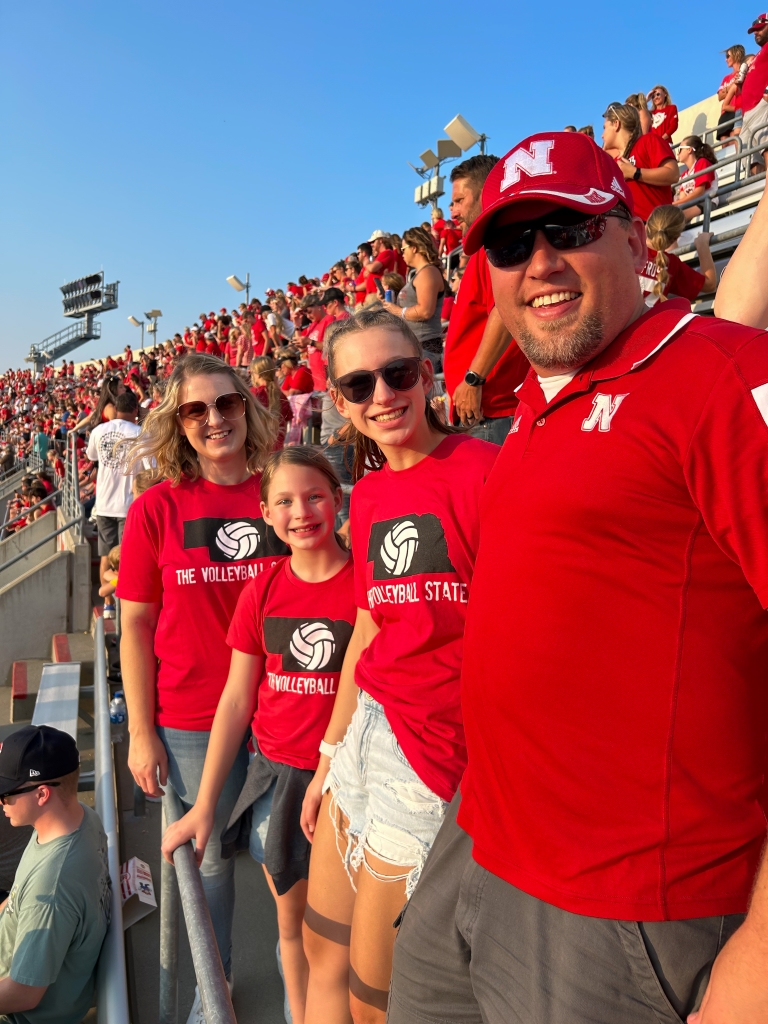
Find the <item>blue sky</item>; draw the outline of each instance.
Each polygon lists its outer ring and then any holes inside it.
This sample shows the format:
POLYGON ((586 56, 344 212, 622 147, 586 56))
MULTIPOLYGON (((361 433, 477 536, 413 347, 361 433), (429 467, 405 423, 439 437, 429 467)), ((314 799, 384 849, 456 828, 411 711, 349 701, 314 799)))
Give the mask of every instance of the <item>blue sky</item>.
POLYGON ((0 16, 0 281, 0 367, 20 366, 31 344, 69 324, 61 315, 60 284, 103 267, 109 280, 120 279, 120 309, 103 316, 103 339, 75 351, 77 360, 139 344, 140 333, 125 319, 155 307, 162 309, 161 339, 195 320, 199 312, 240 301, 224 278, 249 271, 257 296, 302 274, 320 274, 378 227, 399 231, 424 219, 412 196, 419 180, 409 167, 458 111, 490 138, 490 150, 500 156, 530 132, 600 122, 607 103, 662 81, 680 108, 713 93, 726 69, 720 50, 751 39, 745 31, 760 10, 705 2, 692 13, 681 5, 650 9, 635 5, 561 3, 323 4, 299 2, 222 4, 192 0, 123 0, 106 4, 88 0, 36 0, 3 4, 0 16))

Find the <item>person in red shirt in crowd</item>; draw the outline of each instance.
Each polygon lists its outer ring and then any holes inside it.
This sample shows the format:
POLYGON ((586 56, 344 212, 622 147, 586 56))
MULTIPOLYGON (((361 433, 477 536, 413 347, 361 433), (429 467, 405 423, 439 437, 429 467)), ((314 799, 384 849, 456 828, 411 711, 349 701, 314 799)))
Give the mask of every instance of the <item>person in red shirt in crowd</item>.
POLYGON ((280 450, 283 446, 288 425, 293 418, 293 413, 290 403, 283 392, 276 384, 276 364, 270 356, 259 356, 251 363, 250 372, 252 383, 251 391, 254 396, 269 412, 278 423, 277 437, 275 444, 275 450, 280 450))
MULTIPOLYGON (((717 159, 713 149, 698 136, 693 135, 685 138, 678 149, 677 158, 688 169, 680 176, 680 185, 674 200, 674 205, 679 205, 708 194, 713 197, 717 191, 716 163, 717 159), (708 172, 695 179, 691 176, 700 172, 708 172)), ((686 206, 682 211, 687 222, 702 213, 702 208, 697 204, 692 206, 686 206)))
POLYGON ((215 335, 210 331, 206 336, 205 353, 214 356, 221 358, 222 354, 220 346, 215 335))
MULTIPOLYGON (((136 782, 149 796, 161 796, 161 786, 172 786, 188 810, 196 799, 214 714, 226 681, 230 657, 225 637, 243 587, 287 552, 259 513, 261 471, 274 444, 274 424, 234 369, 207 355, 188 354, 172 372, 162 405, 149 413, 130 453, 131 466, 149 460, 161 480, 138 497, 130 507, 123 536, 117 593, 122 603, 121 666, 130 721, 128 764, 136 782)), ((237 754, 215 810, 216 841, 208 844, 200 868, 225 974, 231 975, 231 932, 234 907, 234 862, 222 860, 219 836, 227 824, 244 781, 248 760, 243 736, 230 737, 237 754)))
MULTIPOLYGON (((743 119, 740 136, 743 149, 750 149, 756 144, 755 137, 768 123, 768 47, 768 13, 763 13, 757 17, 747 32, 754 35, 755 42, 761 47, 748 72, 741 89, 741 104, 743 112, 743 119)), ((744 160, 744 173, 756 174, 765 170, 765 150, 752 154, 744 160)))
POLYGON ((314 389, 314 383, 312 374, 306 367, 299 364, 298 357, 290 351, 279 357, 279 363, 283 377, 281 386, 282 390, 287 396, 311 393, 314 389))
MULTIPOLYGON (((473 436, 501 445, 510 428, 517 401, 515 390, 527 373, 528 363, 504 326, 496 310, 485 253, 481 250, 467 262, 462 281, 462 288, 454 305, 445 342, 444 359, 445 386, 452 403, 454 421, 468 427, 473 436)), ((477 155, 455 166, 451 171, 452 193, 451 207, 452 219, 466 231, 481 212, 482 185, 499 158, 488 155, 477 155)))
POLYGON ((461 244, 461 233, 457 228, 453 220, 450 219, 445 222, 445 227, 441 230, 438 251, 441 257, 446 256, 455 250, 461 244))
POLYGON ((319 748, 331 716, 344 656, 355 624, 356 612, 352 558, 335 533, 335 516, 343 501, 339 480, 329 462, 313 449, 292 447, 271 456, 262 479, 262 514, 292 554, 243 588, 226 640, 233 650, 229 676, 214 719, 200 789, 193 809, 167 830, 163 843, 164 856, 172 864, 172 851, 194 837, 198 858, 213 833, 216 804, 233 761, 232 737, 251 731, 256 752, 225 838, 225 855, 246 847, 263 868, 277 906, 281 961, 292 1019, 299 1022, 305 1019, 308 968, 301 932, 307 906, 307 886, 311 845, 302 831, 300 821, 301 802, 319 762, 319 748), (289 677, 292 685, 276 685, 289 677))
MULTIPOLYGON (((408 266, 402 254, 403 242, 401 236, 395 233, 391 234, 391 244, 396 257, 395 272, 406 279, 408 271, 408 266)), ((383 275, 382 276, 382 284, 383 282, 383 275)))
POLYGON ((485 185, 482 214, 464 240, 468 253, 486 247, 498 310, 531 361, 513 428, 481 497, 479 549, 465 634, 462 688, 469 767, 398 933, 390 997, 389 1024, 533 1020, 556 1024, 649 1024, 677 1020, 709 1024, 768 1020, 768 857, 759 868, 765 841, 765 666, 768 647, 768 534, 754 527, 765 520, 768 352, 762 332, 691 314, 687 302, 670 301, 646 310, 635 279, 646 258, 645 232, 626 186, 614 191, 615 166, 610 157, 572 134, 548 133, 530 137, 511 151, 485 185))
POLYGON ((479 496, 499 449, 494 446, 453 432, 427 401, 432 387, 432 372, 411 329, 398 315, 373 308, 337 325, 328 344, 329 375, 340 413, 350 422, 347 439, 354 447, 355 492, 350 512, 357 612, 330 724, 324 734, 318 770, 306 793, 301 822, 313 843, 304 937, 310 971, 305 1022, 356 1020, 383 1024, 386 1012, 395 919, 412 893, 448 802, 456 791, 465 764, 460 695, 462 635, 473 568, 479 496))
POLYGON ((322 305, 326 314, 333 321, 345 320, 350 318, 350 313, 346 306, 344 292, 337 288, 327 289, 323 294, 322 305))
POLYGON ((676 106, 672 104, 668 90, 664 86, 658 85, 649 91, 648 96, 652 104, 650 133, 659 137, 671 145, 673 136, 678 126, 678 111, 676 106))
MULTIPOLYGON (((327 371, 323 356, 323 345, 325 333, 328 326, 334 322, 334 318, 325 311, 324 302, 319 293, 314 292, 304 298, 301 307, 310 320, 310 324, 302 334, 308 346, 307 358, 313 382, 313 391, 326 391, 327 377, 327 371)), ((325 295, 331 294, 332 299, 340 298, 343 303, 343 293, 337 288, 330 288, 325 291, 325 295)))
POLYGON ((381 230, 375 230, 369 240, 372 250, 372 260, 364 268, 367 295, 379 295, 377 283, 385 272, 396 270, 397 264, 397 259, 389 236, 381 230))
POLYGON ((677 160, 669 144, 653 132, 642 135, 637 109, 627 104, 610 104, 604 115, 603 148, 615 157, 618 167, 627 183, 633 198, 635 213, 645 222, 656 207, 673 203, 672 187, 679 179, 679 169, 677 160))
POLYGON ((442 233, 446 226, 443 210, 435 205, 431 211, 431 230, 434 240, 436 250, 439 246, 440 240, 442 233))
POLYGON ((695 269, 683 261, 671 250, 675 249, 686 222, 682 211, 673 206, 664 206, 656 209, 649 218, 646 226, 647 242, 647 262, 639 274, 641 290, 647 306, 651 306, 670 295, 680 296, 692 302, 701 294, 711 294, 717 287, 717 273, 709 244, 712 233, 701 232, 696 236, 695 245, 699 258, 700 271, 695 269))
MULTIPOLYGON (((730 70, 724 77, 716 94, 721 102, 721 111, 718 124, 732 122, 742 105, 741 89, 749 67, 746 61, 746 52, 744 46, 737 44, 725 50, 725 59, 730 70)), ((737 134, 739 130, 732 124, 726 124, 726 126, 718 129, 717 134, 718 140, 737 134)))
POLYGON ((369 242, 363 242, 358 245, 357 250, 358 257, 360 264, 360 271, 355 280, 355 287, 356 305, 363 305, 366 299, 367 289, 368 268, 372 260, 373 251, 372 246, 369 242))

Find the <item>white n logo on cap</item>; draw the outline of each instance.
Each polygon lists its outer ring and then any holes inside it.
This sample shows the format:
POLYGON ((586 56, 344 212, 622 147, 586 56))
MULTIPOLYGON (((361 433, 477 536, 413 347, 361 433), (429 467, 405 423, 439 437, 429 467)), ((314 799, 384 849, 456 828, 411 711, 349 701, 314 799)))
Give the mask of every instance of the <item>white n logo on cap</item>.
POLYGON ((520 147, 508 156, 504 163, 504 176, 500 188, 500 192, 519 182, 522 170, 529 176, 538 176, 551 174, 553 170, 549 154, 554 145, 554 140, 537 140, 532 142, 530 148, 520 147))

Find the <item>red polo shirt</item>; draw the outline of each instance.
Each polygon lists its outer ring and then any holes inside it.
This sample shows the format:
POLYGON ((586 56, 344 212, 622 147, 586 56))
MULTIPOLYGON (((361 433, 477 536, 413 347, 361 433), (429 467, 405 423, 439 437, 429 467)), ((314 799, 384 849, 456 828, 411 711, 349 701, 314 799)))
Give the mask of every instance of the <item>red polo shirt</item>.
POLYGON ((519 390, 520 409, 480 500, 481 533, 465 634, 463 702, 469 761, 459 822, 474 838, 474 856, 482 866, 532 895, 573 913, 629 920, 683 919, 744 912, 766 834, 768 615, 768 353, 764 332, 701 316, 679 325, 689 303, 673 299, 645 313, 547 404, 534 373, 519 390))
POLYGON ((748 71, 741 90, 741 104, 743 113, 747 113, 755 107, 762 101, 763 95, 768 87, 768 44, 762 46, 748 71))
MULTIPOLYGON (((481 249, 469 258, 453 309, 446 338, 444 360, 445 385, 448 395, 452 397, 457 387, 463 380, 481 342, 489 314, 495 304, 485 250, 481 249)), ((515 389, 523 380, 530 367, 527 359, 513 341, 490 374, 482 391, 482 410, 485 417, 512 416, 517 406, 515 389)))

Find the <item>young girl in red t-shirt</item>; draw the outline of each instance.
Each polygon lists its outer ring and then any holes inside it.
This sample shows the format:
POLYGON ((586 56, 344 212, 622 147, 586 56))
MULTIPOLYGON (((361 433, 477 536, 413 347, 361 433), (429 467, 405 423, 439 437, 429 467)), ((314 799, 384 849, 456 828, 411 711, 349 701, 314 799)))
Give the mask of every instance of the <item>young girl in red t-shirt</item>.
MULTIPOLYGON (((678 158, 688 169, 680 176, 680 183, 672 204, 677 206, 708 194, 713 198, 717 190, 716 164, 717 159, 713 149, 698 136, 693 135, 685 138, 678 149, 678 158), (705 171, 696 179, 692 175, 705 171)), ((682 211, 687 222, 702 213, 702 207, 697 204, 692 206, 686 206, 682 211)))
POLYGON ((236 741, 251 727, 256 752, 223 841, 225 858, 245 846, 262 866, 277 906, 281 959, 292 1020, 304 1021, 308 967, 303 948, 302 923, 305 914, 310 845, 300 826, 301 801, 319 763, 319 746, 330 720, 344 655, 353 630, 356 615, 351 554, 334 535, 335 518, 343 500, 339 480, 325 457, 311 448, 292 447, 275 453, 266 464, 261 483, 261 508, 264 519, 291 550, 291 554, 245 587, 239 599, 226 640, 232 649, 230 671, 214 719, 197 799, 192 809, 166 831, 162 849, 168 861, 176 847, 194 837, 199 860, 212 834, 217 803, 236 754, 236 741))
POLYGON ((675 248, 686 224, 683 212, 673 205, 658 207, 648 219, 646 233, 648 250, 646 265, 638 276, 646 305, 651 306, 660 301, 665 301, 669 294, 686 298, 692 302, 701 294, 713 293, 717 286, 717 274, 709 244, 711 233, 702 232, 697 235, 694 243, 698 253, 700 270, 695 269, 682 261, 671 249, 675 248))
POLYGON ((494 445, 462 435, 444 423, 431 406, 432 370, 408 324, 387 310, 366 310, 338 325, 328 344, 329 379, 339 412, 350 421, 348 437, 354 444, 356 481, 350 512, 357 613, 331 721, 321 746, 320 765, 305 797, 302 821, 313 843, 304 938, 310 969, 306 1022, 365 1020, 384 1022, 395 932, 392 924, 410 895, 467 763, 459 687, 465 615, 478 538, 480 492, 499 449, 494 445))

